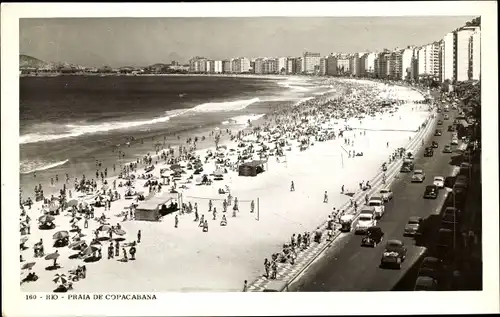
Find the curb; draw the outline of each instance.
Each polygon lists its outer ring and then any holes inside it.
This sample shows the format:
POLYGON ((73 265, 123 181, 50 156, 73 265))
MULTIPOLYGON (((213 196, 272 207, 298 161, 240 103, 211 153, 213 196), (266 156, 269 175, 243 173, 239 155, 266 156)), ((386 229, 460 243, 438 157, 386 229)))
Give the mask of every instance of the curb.
MULTIPOLYGON (((249 285, 249 291, 262 291, 269 282, 274 281, 286 281, 286 284, 279 291, 286 291, 291 284, 306 270, 310 267, 321 254, 335 242, 342 232, 335 227, 335 232, 331 240, 326 242, 319 250, 315 250, 314 254, 305 262, 299 263, 307 257, 307 249, 302 252, 297 258, 298 258, 294 265, 295 269, 291 269, 292 276, 288 279, 265 279, 262 286, 256 286, 263 277, 260 276, 249 285)), ((364 191, 359 191, 352 196, 352 200, 358 202, 366 195, 371 195, 378 190, 380 185, 388 186, 392 183, 395 177, 399 172, 400 164, 404 158, 400 158, 390 163, 389 167, 386 172, 386 183, 382 185, 383 172, 380 172, 370 180, 371 189, 364 191)), ((407 145, 406 150, 413 153, 418 151, 421 146, 420 142, 426 138, 437 120, 437 115, 434 118, 430 117, 425 121, 426 126, 418 132, 407 145)), ((353 219, 353 224, 359 216, 361 208, 356 212, 352 213, 353 209, 348 201, 341 206, 338 210, 345 210, 345 214, 357 214, 353 219)), ((319 227, 323 229, 322 234, 325 234, 327 228, 324 228, 328 222, 326 219, 319 227)), ((430 114, 435 114, 434 109, 430 114)), ((285 264, 289 266, 291 264, 285 264)))

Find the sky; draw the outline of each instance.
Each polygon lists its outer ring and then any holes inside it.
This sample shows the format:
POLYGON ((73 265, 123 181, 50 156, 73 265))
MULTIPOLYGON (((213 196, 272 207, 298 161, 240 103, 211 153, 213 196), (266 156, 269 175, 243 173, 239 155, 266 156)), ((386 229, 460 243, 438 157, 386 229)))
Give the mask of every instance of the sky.
POLYGON ((169 63, 172 59, 184 63, 194 56, 202 56, 213 59, 220 59, 236 57, 299 56, 305 51, 318 52, 325 55, 335 52, 353 53, 406 47, 410 45, 423 45, 440 39, 447 33, 463 25, 475 16, 435 17, 284 17, 220 18, 31 18, 19 19, 20 53, 32 56, 45 61, 73 63, 89 67, 145 66, 157 63, 169 63))

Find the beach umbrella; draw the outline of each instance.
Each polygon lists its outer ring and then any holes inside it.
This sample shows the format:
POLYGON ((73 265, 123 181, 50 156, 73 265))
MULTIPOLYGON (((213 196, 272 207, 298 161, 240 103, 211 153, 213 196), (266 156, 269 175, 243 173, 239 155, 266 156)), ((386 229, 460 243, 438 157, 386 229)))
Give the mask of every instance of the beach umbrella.
POLYGON ((101 225, 100 228, 99 226, 97 230, 100 231, 106 232, 112 229, 111 228, 109 225, 102 224, 104 225, 101 225))
POLYGON ((28 237, 26 236, 21 236, 20 239, 20 244, 24 244, 28 239, 28 237))
POLYGON ((83 240, 78 240, 80 241, 76 241, 70 244, 68 247, 71 249, 78 247, 85 243, 87 243, 83 240))
POLYGON ((52 222, 56 219, 52 216, 48 215, 44 215, 40 217, 39 218, 38 220, 43 223, 50 222, 52 222))
POLYGON ((172 164, 170 167, 171 170, 181 169, 183 167, 179 164, 172 164))
POLYGON ((100 247, 96 245, 91 245, 86 248, 86 249, 82 251, 82 254, 87 257, 88 256, 90 256, 95 252, 100 249, 100 247))
POLYGON ((75 199, 73 199, 71 200, 67 203, 68 208, 69 207, 77 206, 78 205, 78 201, 75 199))
POLYGON ((113 232, 118 235, 122 236, 126 234, 126 233, 124 230, 120 229, 114 229, 113 232))
POLYGON ((67 282, 67 278, 65 274, 55 274, 55 278, 52 280, 56 283, 65 284, 67 282))
POLYGON ((102 244, 99 240, 95 240, 95 239, 91 241, 90 245, 93 246, 101 246, 102 244))
POLYGON ((72 217, 74 218, 70 219, 70 223, 79 222, 77 221, 81 220, 81 217, 72 217))
POLYGON ((53 260, 57 259, 60 255, 60 254, 56 252, 57 253, 52 253, 47 255, 46 257, 45 255, 45 260, 53 260))
POLYGON ((63 230, 63 231, 56 232, 53 236, 53 239, 58 240, 69 237, 69 235, 68 231, 63 230))
POLYGON ((29 263, 25 263, 22 267, 21 269, 24 270, 28 270, 32 268, 36 263, 37 262, 27 262, 29 263))

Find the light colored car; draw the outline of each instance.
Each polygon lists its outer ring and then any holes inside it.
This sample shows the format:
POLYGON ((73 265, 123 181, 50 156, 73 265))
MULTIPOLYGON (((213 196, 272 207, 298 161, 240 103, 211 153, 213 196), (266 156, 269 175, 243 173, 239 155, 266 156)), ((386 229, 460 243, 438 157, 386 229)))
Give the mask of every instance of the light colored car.
POLYGON ((451 145, 458 145, 458 138, 452 138, 451 143, 451 145))
POLYGON ((420 227, 423 221, 422 217, 414 216, 412 217, 410 217, 410 218, 405 226, 404 232, 404 236, 414 236, 420 233, 420 227))
POLYGON ((356 225, 355 232, 358 233, 365 233, 368 228, 376 226, 377 222, 374 214, 361 214, 356 225))
POLYGON ((439 188, 444 188, 444 184, 445 178, 442 176, 435 176, 433 182, 433 184, 437 186, 439 188))
POLYGON ((382 196, 372 196, 369 201, 368 204, 368 206, 376 208, 375 209, 375 214, 376 218, 381 218, 385 212, 384 200, 382 196))
POLYGON ((414 182, 418 182, 422 183, 425 179, 425 174, 423 170, 419 169, 418 170, 414 170, 411 181, 414 182))
POLYGON ((393 196, 393 193, 391 189, 387 187, 380 189, 379 193, 383 198, 385 202, 392 200, 393 196))

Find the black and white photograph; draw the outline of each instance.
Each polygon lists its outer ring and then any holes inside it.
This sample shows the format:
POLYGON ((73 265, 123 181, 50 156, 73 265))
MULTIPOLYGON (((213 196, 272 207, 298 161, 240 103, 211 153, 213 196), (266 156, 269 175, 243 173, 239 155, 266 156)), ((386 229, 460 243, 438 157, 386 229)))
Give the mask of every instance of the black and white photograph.
MULTIPOLYGON (((65 13, 49 15, 48 11, 17 19, 18 33, 4 46, 4 9, 2 13, 2 64, 15 71, 6 83, 2 66, 2 144, 2 187, 2 196, 9 198, 9 208, 2 204, 2 224, 2 250, 9 243, 8 261, 20 261, 8 274, 20 284, 9 286, 26 305, 51 297, 63 302, 93 300, 92 294, 106 294, 110 301, 130 300, 148 305, 162 293, 213 294, 286 292, 331 294, 385 294, 384 305, 390 305, 390 294, 432 294, 425 298, 469 292, 494 294, 487 311, 498 310, 498 231, 498 118, 496 14, 488 20, 480 13, 497 5, 485 0, 482 10, 443 14, 390 14, 351 11, 353 15, 317 10, 315 15, 259 13, 240 16, 236 10, 223 15, 198 9, 189 3, 182 14, 169 9, 147 16, 100 12, 96 3, 97 16, 78 16, 77 4, 65 13), (4 49, 8 44, 14 50, 5 61, 4 49), (4 103, 4 92, 18 99, 4 103), (482 78, 494 80, 482 88, 482 78), (20 249, 13 245, 19 234, 20 249), (483 219, 483 202, 488 213, 483 219)), ((409 2, 380 3, 384 7, 399 4, 412 8, 409 2)), ((265 10, 266 3, 249 4, 265 10)), ((411 299, 401 306, 410 309, 411 299)))

